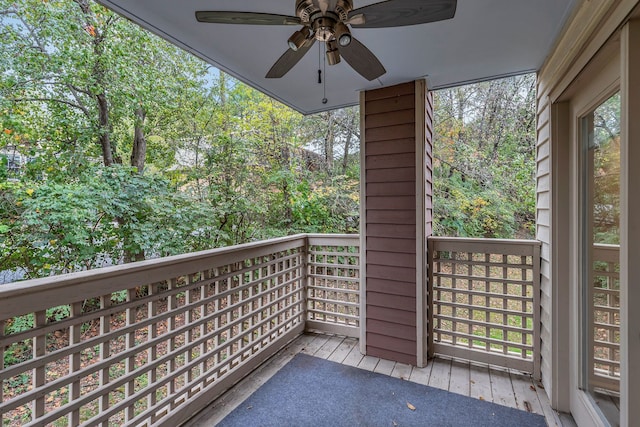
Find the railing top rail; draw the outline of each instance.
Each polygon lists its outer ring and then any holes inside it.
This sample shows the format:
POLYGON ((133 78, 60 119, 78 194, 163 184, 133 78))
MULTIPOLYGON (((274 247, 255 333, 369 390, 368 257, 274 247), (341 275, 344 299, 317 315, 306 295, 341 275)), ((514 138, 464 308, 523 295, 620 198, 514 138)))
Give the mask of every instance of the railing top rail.
POLYGON ((428 241, 441 242, 473 243, 482 243, 496 245, 500 245, 504 244, 509 245, 529 245, 540 246, 541 244, 540 240, 526 239, 515 239, 481 238, 452 237, 435 236, 429 236, 428 241))
POLYGON ((594 261, 606 262, 611 263, 620 263, 620 245, 604 244, 593 244, 593 253, 594 261))
POLYGON ((309 238, 320 239, 325 239, 329 240, 334 239, 348 239, 355 240, 360 238, 360 234, 330 234, 314 233, 310 233, 305 235, 309 238))
POLYGON ((593 246, 598 249, 605 250, 619 251, 620 249, 620 245, 618 244, 610 244, 594 243, 593 246))
POLYGON ((428 237, 430 248, 440 251, 463 252, 486 253, 510 255, 533 256, 536 250, 540 251, 541 242, 536 240, 500 239, 468 238, 452 237, 428 237))
POLYGON ((307 234, 307 240, 310 245, 317 245, 340 246, 355 246, 359 244, 359 235, 353 234, 307 234))
POLYGON ((0 298, 3 302, 0 306, 0 319, 5 319, 31 312, 107 294, 124 289, 128 289, 164 280, 168 277, 175 277, 221 266, 248 258, 267 255, 273 252, 304 246, 308 237, 304 234, 290 236, 226 247, 121 265, 19 282, 12 284, 0 285, 0 298), (37 298, 33 297, 37 292, 37 298))

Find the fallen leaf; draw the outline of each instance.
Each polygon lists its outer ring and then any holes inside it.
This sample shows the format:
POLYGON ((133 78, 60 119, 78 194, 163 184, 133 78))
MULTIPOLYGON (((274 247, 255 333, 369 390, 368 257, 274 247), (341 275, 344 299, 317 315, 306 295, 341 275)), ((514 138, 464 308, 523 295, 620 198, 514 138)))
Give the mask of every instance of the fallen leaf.
POLYGON ((483 400, 484 401, 485 400, 483 396, 479 396, 479 400, 483 400))
POLYGON ((475 381, 474 380, 470 380, 471 385, 472 384, 475 384, 475 381))
POLYGON ((415 411, 416 409, 416 407, 410 403, 408 402, 407 401, 407 406, 410 410, 415 411))
POLYGON ((532 409, 531 403, 527 401, 525 401, 523 402, 525 407, 528 413, 529 412, 533 412, 532 409))
POLYGON ((532 391, 536 391, 536 390, 535 386, 531 385, 530 384, 530 388, 532 391))

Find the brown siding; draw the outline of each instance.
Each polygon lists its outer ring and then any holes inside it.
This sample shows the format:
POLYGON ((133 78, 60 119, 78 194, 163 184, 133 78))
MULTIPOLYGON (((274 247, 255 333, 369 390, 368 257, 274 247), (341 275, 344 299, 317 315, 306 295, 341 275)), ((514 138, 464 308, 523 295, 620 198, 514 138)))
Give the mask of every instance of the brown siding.
POLYGON ((366 201, 364 230, 366 234, 366 269, 367 285, 366 306, 367 319, 366 334, 367 354, 416 365, 417 346, 416 340, 416 204, 416 190, 416 139, 415 82, 405 84, 367 92, 364 98, 365 162, 365 192, 362 196, 366 201))
POLYGON ((378 357, 389 360, 393 360, 402 363, 413 365, 415 364, 416 356, 414 355, 408 355, 397 351, 384 349, 385 348, 378 348, 373 346, 367 345, 367 350, 368 354, 374 354, 378 357))
POLYGON ((380 279, 376 278, 367 278, 367 292, 378 292, 388 294, 402 295, 409 296, 415 296, 415 290, 411 289, 403 284, 400 284, 393 280, 380 279))

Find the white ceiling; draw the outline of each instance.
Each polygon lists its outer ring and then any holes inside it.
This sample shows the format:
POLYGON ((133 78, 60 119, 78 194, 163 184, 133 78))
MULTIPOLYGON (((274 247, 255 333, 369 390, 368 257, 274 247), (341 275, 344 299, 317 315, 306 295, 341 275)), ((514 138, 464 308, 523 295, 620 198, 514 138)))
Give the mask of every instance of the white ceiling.
MULTIPOLYGON (((577 0, 459 0, 455 18, 450 20, 406 27, 371 29, 355 29, 351 32, 380 59, 388 73, 371 83, 353 71, 344 61, 333 67, 327 66, 325 77, 327 104, 323 104, 323 85, 318 84, 319 42, 315 45, 297 65, 281 79, 264 79, 265 74, 287 48, 287 40, 297 26, 258 26, 198 23, 194 15, 195 10, 233 10, 295 15, 295 0, 99 0, 107 6, 259 90, 305 114, 357 104, 359 91, 424 78, 432 90, 480 80, 538 70, 542 64, 577 0)), ((380 1, 378 0, 354 0, 354 9, 380 1)))

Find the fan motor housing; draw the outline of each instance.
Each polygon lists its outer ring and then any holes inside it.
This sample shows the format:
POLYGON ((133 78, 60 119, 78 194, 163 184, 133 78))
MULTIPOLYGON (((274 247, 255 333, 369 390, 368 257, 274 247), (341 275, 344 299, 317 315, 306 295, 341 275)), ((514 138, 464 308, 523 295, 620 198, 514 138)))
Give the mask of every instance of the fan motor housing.
MULTIPOLYGON (((314 4, 314 0, 296 0, 296 15, 301 19, 302 23, 311 24, 317 17, 323 15, 317 15, 322 11, 314 4)), ((347 21, 349 12, 353 9, 353 4, 352 0, 338 0, 334 10, 327 12, 337 15, 339 21, 347 21)))

